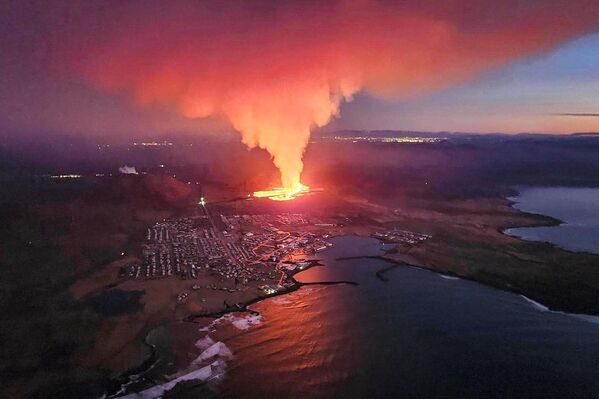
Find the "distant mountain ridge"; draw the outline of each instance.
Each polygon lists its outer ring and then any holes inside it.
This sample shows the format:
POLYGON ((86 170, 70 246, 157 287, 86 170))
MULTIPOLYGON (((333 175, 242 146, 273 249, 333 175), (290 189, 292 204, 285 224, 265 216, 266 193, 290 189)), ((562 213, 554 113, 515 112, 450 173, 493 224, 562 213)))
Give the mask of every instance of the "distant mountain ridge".
POLYGON ((442 138, 448 139, 465 138, 500 138, 504 139, 509 138, 515 139, 530 138, 549 138, 553 139, 560 138, 585 137, 599 137, 599 132, 579 132, 566 134, 532 133, 524 132, 511 134, 498 132, 476 133, 441 131, 437 132, 414 131, 396 130, 357 130, 347 129, 328 132, 322 131, 313 132, 313 138, 322 138, 338 136, 344 136, 383 137, 398 137, 396 136, 409 137, 442 138))

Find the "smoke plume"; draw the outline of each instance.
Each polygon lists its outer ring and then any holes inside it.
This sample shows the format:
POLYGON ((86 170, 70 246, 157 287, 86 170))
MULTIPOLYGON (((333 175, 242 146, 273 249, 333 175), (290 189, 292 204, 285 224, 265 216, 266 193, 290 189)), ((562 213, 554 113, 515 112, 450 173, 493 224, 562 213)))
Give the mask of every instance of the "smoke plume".
POLYGON ((137 169, 133 166, 129 166, 125 165, 121 167, 119 167, 119 172, 123 174, 132 174, 136 175, 139 173, 135 170, 137 169))
POLYGON ((599 20, 599 2, 583 0, 526 1, 522 0, 374 1, 226 1, 122 2, 91 4, 96 2, 66 2, 48 18, 52 26, 50 44, 42 53, 50 53, 51 65, 58 70, 75 72, 100 89, 129 93, 140 104, 163 104, 176 107, 188 118, 225 117, 239 133, 247 146, 263 148, 270 153, 281 174, 282 186, 289 188, 298 185, 303 167, 302 158, 312 128, 325 125, 339 113, 340 104, 361 90, 381 97, 398 97, 418 94, 460 82, 519 58, 541 53, 597 27, 599 20))

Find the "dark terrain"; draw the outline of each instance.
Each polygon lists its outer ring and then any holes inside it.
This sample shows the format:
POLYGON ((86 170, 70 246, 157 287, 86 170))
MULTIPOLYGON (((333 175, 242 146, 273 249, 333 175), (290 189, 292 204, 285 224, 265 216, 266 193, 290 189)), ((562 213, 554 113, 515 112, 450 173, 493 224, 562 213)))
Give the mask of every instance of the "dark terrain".
MULTIPOLYGON (((97 143, 66 137, 49 143, 2 139, 0 147, 0 243, 0 302, 3 327, 0 331, 0 375, 5 397, 64 398, 97 395, 112 371, 79 368, 79 359, 94 342, 97 325, 111 313, 72 299, 68 288, 76 281, 135 248, 147 226, 157 220, 185 212, 202 194, 210 201, 225 200, 274 183, 278 175, 265 153, 245 150, 236 140, 171 137, 172 146, 142 149, 123 142, 97 143), (131 164, 144 174, 133 176, 118 175, 118 167, 131 164), (53 174, 82 174, 81 179, 51 179, 53 174)), ((599 138, 594 136, 476 136, 443 134, 444 142, 416 144, 318 142, 310 146, 305 157, 304 183, 339 196, 356 196, 393 209, 405 228, 430 233, 435 237, 412 253, 427 266, 526 294, 554 308, 599 314, 596 298, 599 292, 598 256, 575 254, 540 243, 526 243, 500 233, 503 228, 518 225, 556 223, 549 218, 523 214, 513 210, 505 199, 519 185, 546 185, 599 187, 599 138)), ((363 219, 371 224, 368 214, 363 219)))

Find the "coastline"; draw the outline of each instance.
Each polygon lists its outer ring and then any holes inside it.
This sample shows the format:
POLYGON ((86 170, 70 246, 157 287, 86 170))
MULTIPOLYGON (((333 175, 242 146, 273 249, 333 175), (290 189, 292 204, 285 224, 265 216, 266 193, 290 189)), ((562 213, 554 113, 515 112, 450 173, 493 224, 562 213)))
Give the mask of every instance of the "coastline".
MULTIPOLYGON (((415 263, 396 258, 407 255, 394 252, 397 246, 393 246, 380 255, 370 255, 335 258, 339 261, 354 259, 380 259, 390 264, 374 273, 383 282, 389 281, 388 272, 399 266, 408 266, 433 272, 441 277, 451 279, 458 278, 478 283, 492 288, 522 296, 526 300, 537 305, 539 310, 559 313, 587 320, 594 317, 593 313, 579 312, 580 304, 584 305, 584 301, 572 304, 565 301, 555 306, 555 299, 552 305, 544 305, 552 295, 551 291, 544 293, 535 292, 516 286, 518 279, 511 280, 514 285, 510 284, 510 279, 490 278, 484 274, 480 274, 481 277, 460 273, 460 268, 456 271, 450 270, 440 270, 434 266, 419 262, 419 256, 415 263)), ((295 274, 313 267, 324 265, 317 263, 313 263, 300 270, 284 271, 285 277, 285 287, 271 294, 262 294, 232 305, 225 302, 225 307, 221 309, 201 312, 192 312, 175 321, 182 322, 199 324, 204 323, 206 319, 218 319, 231 313, 247 313, 258 317, 260 313, 250 308, 254 304, 263 300, 285 295, 295 291, 306 285, 358 284, 350 281, 330 281, 301 283, 294 278, 295 274)), ((504 198, 504 204, 508 204, 511 211, 518 215, 518 219, 512 219, 513 227, 508 219, 508 225, 497 227, 490 225, 488 231, 494 230, 502 235, 524 243, 528 241, 506 234, 505 230, 515 227, 529 227, 556 226, 562 224, 560 220, 544 215, 525 212, 513 207, 514 201, 504 198), (520 220, 527 220, 528 224, 523 225, 516 222, 520 220)), ((512 257, 518 261, 536 263, 543 265, 547 263, 544 259, 536 260, 534 256, 529 259, 518 257, 518 251, 501 249, 502 254, 512 257)), ((579 252, 566 250, 552 244, 543 244, 558 250, 577 255, 579 252)), ((353 235, 367 237, 363 234, 338 232, 329 237, 353 235)), ((565 299, 563 297, 555 296, 559 300, 565 299)), ((538 245, 539 249, 547 248, 538 245)), ((410 253, 408 257, 415 257, 410 253)), ((223 299, 215 292, 219 299, 223 299)), ((384 242, 377 239, 380 244, 384 242)))
POLYGON ((573 317, 584 320, 591 323, 599 324, 599 315, 594 315, 574 313, 552 310, 544 305, 524 295, 520 294, 520 296, 540 311, 544 312, 548 312, 565 315, 571 317, 573 317))
POLYGON ((553 216, 527 211, 520 209, 515 206, 519 203, 516 199, 517 196, 521 195, 521 191, 516 188, 516 195, 510 196, 505 198, 511 208, 532 218, 539 220, 539 223, 532 223, 514 226, 503 226, 497 231, 507 236, 528 242, 540 242, 570 253, 584 253, 594 255, 598 254, 589 250, 585 250, 571 249, 549 241, 541 239, 528 239, 518 235, 508 233, 508 230, 542 227, 548 227, 571 226, 570 222, 559 219, 553 216))
MULTIPOLYGON (((488 201, 491 206, 470 212, 470 208, 458 214, 461 219, 444 217, 439 219, 432 234, 434 238, 404 252, 415 260, 406 262, 413 266, 477 282, 497 289, 527 296, 547 306, 552 310, 578 314, 599 315, 599 308, 596 298, 596 286, 599 276, 594 265, 599 263, 599 254, 566 250, 550 243, 524 240, 504 233, 507 228, 527 226, 536 227, 561 225, 561 221, 553 217, 523 212, 513 207, 514 201, 502 196, 488 201)), ((385 254, 384 259, 401 263, 407 260, 393 254, 385 254)))
POLYGON ((284 272, 286 276, 285 281, 291 284, 288 287, 278 290, 275 293, 258 296, 242 303, 239 303, 233 306, 228 306, 222 310, 210 312, 203 312, 193 313, 183 318, 182 321, 195 323, 197 318, 218 318, 230 313, 239 312, 247 312, 253 314, 259 314, 259 313, 248 308, 250 306, 263 300, 272 298, 290 293, 299 289, 303 286, 314 285, 337 285, 341 284, 358 285, 358 283, 350 281, 333 281, 311 282, 306 283, 298 282, 293 276, 301 272, 308 270, 313 267, 320 267, 325 266, 316 261, 312 261, 311 264, 299 270, 287 271, 284 272))
MULTIPOLYGON (((291 284, 287 287, 270 294, 257 296, 244 302, 233 305, 229 305, 224 309, 216 311, 192 313, 178 321, 189 323, 201 324, 205 319, 212 319, 212 323, 228 315, 236 313, 247 313, 253 316, 260 316, 260 313, 250 308, 250 306, 264 300, 282 296, 298 290, 303 286, 322 285, 360 285, 352 281, 323 281, 302 283, 295 280, 294 275, 307 270, 313 267, 319 267, 326 266, 315 260, 302 269, 288 270, 284 272, 286 276, 285 281, 291 284)), ((126 398, 133 397, 143 391, 137 392, 127 393, 122 390, 129 384, 137 382, 138 377, 150 371, 159 360, 155 345, 150 345, 144 337, 143 343, 152 349, 149 357, 143 361, 141 365, 135 367, 121 374, 114 380, 114 384, 120 388, 105 395, 110 398, 126 398)), ((180 382, 198 380, 203 384, 207 382, 201 378, 190 378, 195 372, 205 375, 207 373, 206 368, 215 364, 208 364, 201 368, 179 377, 190 376, 189 378, 182 379, 173 385, 172 384, 178 378, 165 382, 159 386, 171 386, 170 390, 180 382)), ((168 390, 163 393, 168 393, 168 390)), ((218 364, 219 367, 223 365, 218 364)))
POLYGON ((378 270, 375 273, 380 280, 386 282, 390 279, 384 274, 398 267, 411 267, 430 272, 438 275, 443 278, 452 279, 460 279, 484 285, 488 287, 520 296, 528 301, 542 311, 547 311, 551 312, 579 318, 595 323, 599 323, 599 315, 582 313, 571 312, 561 308, 550 307, 543 304, 541 298, 539 301, 532 299, 530 295, 523 291, 515 289, 509 285, 492 284, 478 279, 463 275, 450 271, 446 271, 440 272, 431 267, 413 264, 400 260, 388 257, 386 254, 381 255, 373 255, 345 257, 336 258, 337 261, 341 261, 363 259, 378 259, 391 264, 391 265, 378 270))

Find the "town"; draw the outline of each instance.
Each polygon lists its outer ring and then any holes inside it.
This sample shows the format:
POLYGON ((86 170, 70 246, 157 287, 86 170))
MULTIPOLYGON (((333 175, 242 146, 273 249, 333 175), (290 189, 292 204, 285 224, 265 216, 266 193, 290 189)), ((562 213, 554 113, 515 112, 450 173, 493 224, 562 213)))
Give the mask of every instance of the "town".
POLYGON ((429 235, 410 231, 395 229, 382 232, 376 232, 371 234, 371 236, 380 240, 386 243, 395 243, 402 247, 411 247, 432 237, 429 235))
MULTIPOLYGON (((160 221, 147 229, 145 242, 142 246, 141 262, 134 262, 120 268, 119 276, 123 278, 144 279, 176 278, 195 280, 204 272, 219 277, 220 281, 234 281, 235 287, 246 285, 250 282, 270 282, 278 280, 279 288, 287 284, 285 272, 306 265, 302 261, 330 245, 326 240, 329 234, 317 234, 301 228, 310 225, 308 217, 303 214, 258 215, 221 215, 217 221, 221 228, 217 228, 206 211, 205 215, 160 221)), ((273 292, 278 289, 265 285, 263 289, 266 293, 273 292)))

